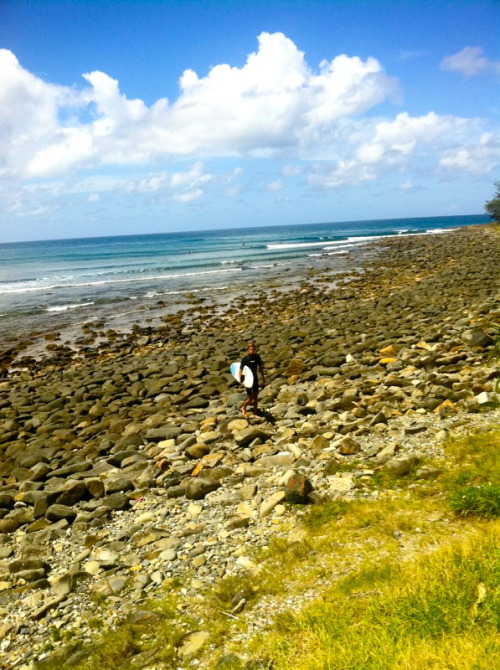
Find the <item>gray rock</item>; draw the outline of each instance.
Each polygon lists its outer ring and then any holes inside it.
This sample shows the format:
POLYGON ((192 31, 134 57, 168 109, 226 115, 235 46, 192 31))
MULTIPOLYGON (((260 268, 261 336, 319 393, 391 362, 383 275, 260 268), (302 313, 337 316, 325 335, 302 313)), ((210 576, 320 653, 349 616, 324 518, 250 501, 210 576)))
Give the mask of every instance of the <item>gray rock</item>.
POLYGON ((74 520, 78 513, 71 507, 65 505, 59 504, 50 505, 46 511, 45 516, 49 521, 57 522, 63 519, 70 521, 74 520))
POLYGON ((199 500, 205 498, 207 494, 218 489, 221 485, 219 481, 203 478, 192 478, 187 484, 185 488, 185 497, 192 500, 199 500))
POLYGON ((396 476, 404 476, 410 473, 418 464, 420 459, 414 455, 404 455, 394 458, 393 458, 386 462, 385 469, 391 473, 396 476))
POLYGON ((236 444, 240 447, 244 447, 250 444, 256 440, 260 440, 264 442, 270 438, 271 434, 259 427, 250 426, 250 427, 239 432, 235 433, 234 437, 236 444))

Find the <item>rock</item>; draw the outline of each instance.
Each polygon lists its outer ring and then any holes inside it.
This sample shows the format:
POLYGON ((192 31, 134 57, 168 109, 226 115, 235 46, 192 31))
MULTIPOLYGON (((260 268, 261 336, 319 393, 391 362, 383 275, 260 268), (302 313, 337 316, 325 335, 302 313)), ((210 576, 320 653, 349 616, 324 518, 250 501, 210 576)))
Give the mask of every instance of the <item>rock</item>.
POLYGON ((377 464, 381 465, 385 463, 394 457, 395 453, 400 449, 399 445, 395 444, 390 444, 381 450, 374 456, 374 460, 377 464))
POLYGON ((250 427, 241 431, 235 433, 234 437, 236 444, 240 447, 244 447, 250 444, 255 440, 259 440, 262 442, 264 442, 270 438, 270 433, 258 427, 250 426, 250 427))
POLYGON ((328 478, 329 489, 334 495, 339 494, 346 493, 350 491, 355 488, 355 483, 354 479, 352 475, 348 473, 343 473, 341 474, 335 475, 328 478))
POLYGON ((193 500, 199 500, 205 498, 207 494, 218 489, 221 485, 219 481, 201 478, 193 478, 186 484, 185 493, 186 498, 193 500))
POLYGON ((472 328, 474 329, 467 330, 462 333, 462 340, 470 346, 474 346, 484 347, 488 346, 493 342, 493 338, 486 333, 480 328, 472 328))
POLYGON ((288 480, 285 487, 285 498, 288 503, 297 504, 306 504, 310 502, 309 494, 313 491, 313 487, 309 479, 302 474, 294 473, 288 480))
POLYGON ((166 426, 159 428, 149 429, 146 433, 146 439, 159 442, 164 440, 173 439, 177 437, 182 433, 182 429, 177 426, 166 426))
POLYGON ((134 487, 130 479, 122 475, 112 475, 104 480, 105 495, 107 495, 119 492, 123 492, 125 491, 132 490, 134 487))
POLYGON ((420 459, 416 456, 412 455, 404 455, 394 458, 393 458, 386 462, 385 469, 392 474, 396 476, 404 476, 410 473, 415 467, 419 462, 420 459))
POLYGON ((227 427, 230 432, 240 432, 249 427, 248 420, 244 419, 232 419, 234 420, 230 421, 227 427))
POLYGON ((330 442, 327 438, 322 435, 316 435, 311 442, 310 448, 313 453, 317 453, 330 446, 330 442))
POLYGON ((350 437, 346 437, 338 443, 335 443, 335 446, 338 446, 338 450, 340 454, 345 455, 353 455, 359 453, 361 449, 360 443, 350 437))
POLYGON ((128 498, 125 493, 121 492, 117 492, 102 498, 101 502, 102 506, 106 507, 113 510, 125 510, 130 506, 130 502, 128 498))
POLYGON ((485 391, 483 391, 474 398, 475 401, 480 405, 484 405, 493 404, 495 401, 495 394, 489 393, 485 391))
POLYGON ((107 569, 114 567, 119 564, 119 557, 118 553, 104 549, 103 549, 96 552, 95 556, 95 560, 99 562, 100 566, 107 569))
POLYGON ((256 465, 260 466, 264 468, 270 468, 284 466, 288 466, 294 463, 295 457, 292 453, 288 452, 282 452, 269 456, 265 456, 261 458, 256 461, 256 465))
POLYGON ((95 478, 83 479, 88 491, 92 497, 96 499, 101 498, 104 494, 105 488, 102 479, 95 478))
POLYGON ((49 506, 45 514, 45 516, 49 521, 56 522, 64 519, 70 522, 74 520, 77 515, 77 513, 73 508, 66 505, 58 504, 54 504, 49 506))
POLYGON ((74 481, 65 485, 64 489, 56 499, 55 503, 60 505, 71 506, 80 501, 88 497, 89 491, 86 485, 83 481, 74 481))
POLYGON ((187 634, 183 639, 178 649, 178 652, 181 657, 186 660, 192 657, 200 650, 210 637, 210 634, 206 631, 194 631, 187 634))
POLYGON ((262 502, 259 509, 259 518, 262 519, 269 515, 273 510, 276 506, 284 500, 286 496, 285 491, 278 491, 262 502))
POLYGON ((19 559, 9 562, 8 567, 10 574, 18 575, 21 573, 26 573, 30 571, 40 572, 43 577, 51 571, 51 566, 45 561, 37 559, 19 559))
POLYGON ((69 573, 56 577, 52 582, 51 585, 53 591, 58 598, 62 598, 68 595, 73 591, 74 585, 75 580, 73 574, 69 573))
POLYGON ((245 528, 249 526, 250 522, 250 516, 237 515, 232 517, 223 523, 226 530, 232 530, 240 528, 245 528))
POLYGON ((413 424, 409 426, 404 430, 405 435, 413 435, 419 433, 424 432, 427 430, 427 426, 424 424, 413 424))

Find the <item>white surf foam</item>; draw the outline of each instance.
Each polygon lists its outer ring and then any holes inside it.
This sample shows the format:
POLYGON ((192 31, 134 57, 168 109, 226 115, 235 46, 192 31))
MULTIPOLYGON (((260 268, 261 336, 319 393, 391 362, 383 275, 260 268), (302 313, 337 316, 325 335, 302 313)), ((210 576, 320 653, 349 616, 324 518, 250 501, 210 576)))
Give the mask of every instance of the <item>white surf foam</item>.
POLYGON ((94 302, 85 302, 87 303, 82 303, 62 305, 48 307, 43 311, 52 312, 62 312, 70 310, 79 309, 77 308, 83 307, 90 306, 94 304, 94 302))

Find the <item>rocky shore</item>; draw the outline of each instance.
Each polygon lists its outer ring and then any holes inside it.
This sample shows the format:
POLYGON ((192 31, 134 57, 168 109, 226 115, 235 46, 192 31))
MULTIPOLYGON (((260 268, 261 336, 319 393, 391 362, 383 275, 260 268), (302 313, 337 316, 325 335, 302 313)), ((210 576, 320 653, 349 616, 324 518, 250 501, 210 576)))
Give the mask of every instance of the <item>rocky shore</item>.
POLYGON ((75 654, 64 667, 77 663, 78 643, 91 641, 96 602, 104 603, 105 624, 113 626, 171 580, 182 579, 187 596, 225 576, 252 569, 251 553, 292 522, 297 509, 287 503, 311 503, 340 497, 363 498, 384 496, 384 491, 365 484, 380 467, 403 475, 411 471, 422 479, 434 476, 423 461, 438 454, 446 432, 465 432, 498 419, 498 363, 488 357, 500 319, 499 281, 500 235, 493 227, 479 226, 442 234, 401 237, 375 242, 365 268, 343 276, 312 272, 298 288, 284 292, 266 285, 238 296, 221 311, 196 300, 190 307, 165 316, 161 326, 134 327, 128 334, 107 330, 102 323, 84 325, 78 347, 59 344, 58 334, 47 335, 48 355, 42 358, 19 357, 16 346, 3 354, 0 400, 0 668, 40 668, 59 651, 54 630, 71 631, 75 654), (266 365, 268 384, 261 394, 261 415, 243 420, 240 410, 244 395, 228 372, 229 363, 240 359, 249 338, 253 338, 266 365), (342 464, 356 464, 344 473, 342 464))

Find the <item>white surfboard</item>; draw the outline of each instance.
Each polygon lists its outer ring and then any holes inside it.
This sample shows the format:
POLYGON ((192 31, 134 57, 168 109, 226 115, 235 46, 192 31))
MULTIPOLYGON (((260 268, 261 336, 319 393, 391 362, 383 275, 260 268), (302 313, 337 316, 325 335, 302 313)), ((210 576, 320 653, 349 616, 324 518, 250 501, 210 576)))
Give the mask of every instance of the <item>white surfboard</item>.
MULTIPOLYGON (((252 372, 248 366, 244 366, 242 371, 243 373, 243 383, 246 388, 252 388, 254 381, 254 376, 252 372)), ((240 382, 240 362, 236 362, 230 365, 230 371, 236 381, 240 382)))

